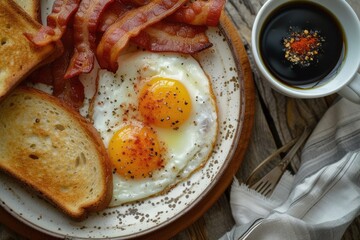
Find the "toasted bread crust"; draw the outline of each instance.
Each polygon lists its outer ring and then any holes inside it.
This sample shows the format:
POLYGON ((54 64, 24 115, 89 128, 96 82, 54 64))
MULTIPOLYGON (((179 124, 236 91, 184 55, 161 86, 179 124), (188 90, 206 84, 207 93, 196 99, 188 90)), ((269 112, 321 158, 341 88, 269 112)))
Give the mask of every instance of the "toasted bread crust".
POLYGON ((111 167, 107 152, 99 135, 93 126, 78 113, 54 97, 34 89, 23 87, 19 87, 0 103, 0 169, 36 191, 43 197, 74 219, 81 220, 85 218, 89 212, 102 210, 107 207, 111 199, 113 187, 111 167))
POLYGON ((21 7, 35 20, 39 22, 41 22, 40 9, 40 0, 13 0, 21 7))
POLYGON ((53 59, 52 54, 57 51, 59 44, 55 43, 50 44, 43 47, 35 47, 24 35, 25 32, 34 34, 41 28, 41 24, 32 19, 25 11, 12 0, 0 0, 0 52, 2 57, 0 60, 0 100, 23 79, 34 70, 39 67, 50 59, 53 59))

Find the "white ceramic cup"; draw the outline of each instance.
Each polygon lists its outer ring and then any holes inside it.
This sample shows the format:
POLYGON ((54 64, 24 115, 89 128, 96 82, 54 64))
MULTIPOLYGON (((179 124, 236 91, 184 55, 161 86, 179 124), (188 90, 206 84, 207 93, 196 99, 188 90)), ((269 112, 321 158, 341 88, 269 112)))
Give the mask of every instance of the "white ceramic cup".
POLYGON ((252 33, 252 51, 255 63, 263 78, 267 80, 271 84, 272 88, 287 96, 298 98, 315 98, 330 95, 334 93, 338 93, 349 100, 356 103, 360 104, 360 76, 358 72, 360 65, 360 23, 356 14, 348 3, 344 0, 305 0, 319 4, 333 14, 337 19, 341 26, 344 33, 345 50, 342 62, 336 68, 331 75, 326 77, 315 86, 311 85, 292 86, 284 83, 279 80, 269 71, 261 57, 260 50, 260 36, 262 27, 270 15, 280 6, 286 3, 297 1, 295 0, 268 0, 262 7, 258 13, 254 22, 252 33))

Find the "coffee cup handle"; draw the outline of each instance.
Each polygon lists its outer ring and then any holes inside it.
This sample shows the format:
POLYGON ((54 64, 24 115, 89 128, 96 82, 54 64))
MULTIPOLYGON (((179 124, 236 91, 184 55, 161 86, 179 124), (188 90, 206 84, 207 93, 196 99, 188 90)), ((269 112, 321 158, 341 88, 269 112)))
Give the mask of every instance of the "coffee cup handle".
POLYGON ((339 92, 340 95, 349 100, 355 103, 360 104, 360 74, 358 73, 356 73, 352 81, 342 88, 339 92))

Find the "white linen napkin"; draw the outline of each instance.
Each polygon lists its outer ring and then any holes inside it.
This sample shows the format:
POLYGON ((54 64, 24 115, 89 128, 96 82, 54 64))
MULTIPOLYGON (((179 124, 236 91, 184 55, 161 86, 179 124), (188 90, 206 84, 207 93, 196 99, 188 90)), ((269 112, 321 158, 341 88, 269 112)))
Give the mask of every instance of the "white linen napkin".
POLYGON ((230 202, 232 211, 236 224, 231 231, 222 236, 221 240, 245 239, 249 240, 276 239, 308 240, 319 239, 335 240, 340 239, 348 226, 360 213, 360 105, 352 103, 345 99, 339 99, 325 114, 314 130, 303 148, 301 156, 301 167, 294 177, 289 172, 285 173, 271 196, 267 198, 249 188, 244 184, 239 184, 235 178, 232 186, 230 202))

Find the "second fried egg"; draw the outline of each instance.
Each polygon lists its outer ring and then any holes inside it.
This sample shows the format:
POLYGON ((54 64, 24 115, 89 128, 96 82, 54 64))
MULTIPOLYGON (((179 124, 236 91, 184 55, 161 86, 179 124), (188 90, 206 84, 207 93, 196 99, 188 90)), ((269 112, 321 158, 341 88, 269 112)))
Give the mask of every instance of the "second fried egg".
POLYGON ((209 78, 195 59, 188 55, 181 55, 173 53, 154 53, 139 51, 121 56, 121 65, 115 74, 104 70, 99 70, 97 93, 94 98, 91 113, 94 126, 100 133, 105 145, 108 149, 109 155, 114 167, 114 189, 113 198, 110 206, 115 206, 162 193, 189 176, 196 170, 205 164, 211 153, 216 139, 218 128, 216 103, 209 78))

